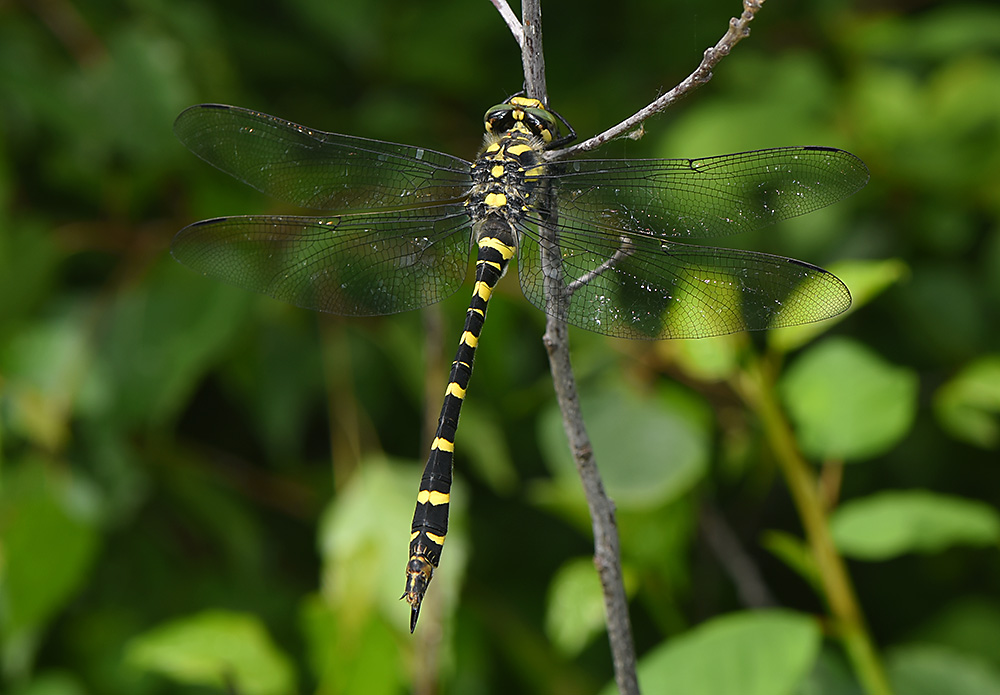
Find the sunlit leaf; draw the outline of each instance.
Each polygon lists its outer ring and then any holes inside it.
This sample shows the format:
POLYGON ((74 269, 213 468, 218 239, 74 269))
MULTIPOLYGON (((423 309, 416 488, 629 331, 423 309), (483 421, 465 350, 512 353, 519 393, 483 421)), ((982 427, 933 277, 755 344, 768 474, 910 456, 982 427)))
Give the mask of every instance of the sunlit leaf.
POLYGON ((657 351, 667 357, 675 360, 686 373, 701 381, 721 381, 731 376, 738 369, 740 354, 747 344, 746 334, 731 334, 700 340, 661 341, 657 345, 657 351))
POLYGON ((295 690, 295 675, 289 659, 273 641, 258 618, 248 614, 220 611, 207 611, 202 613, 172 621, 146 632, 133 640, 127 649, 126 660, 135 667, 158 673, 181 683, 233 688, 243 695, 287 695, 295 690))
POLYGON ((912 424, 916 411, 917 377, 910 370, 892 365, 859 343, 843 338, 835 338, 818 345, 801 356, 787 371, 779 386, 799 435, 799 440, 806 454, 817 459, 829 458, 855 460, 870 458, 890 449, 907 433, 912 424))
POLYGON ((595 636, 605 629, 605 610, 600 581, 591 558, 573 560, 561 568, 550 585, 548 604, 546 612, 546 631, 555 645, 566 654, 574 655, 580 652, 595 636))
MULTIPOLYGON (((682 693, 686 695, 788 695, 805 677, 818 655, 820 644, 820 631, 815 621, 804 615, 782 610, 773 610, 732 614, 712 620, 654 649, 641 659, 639 666, 639 683, 646 693, 682 693)), ((603 695, 618 692, 612 687, 605 688, 603 695)))
POLYGON ((72 478, 49 474, 47 464, 40 460, 25 460, 10 468, 0 497, 0 598, 3 608, 0 618, 0 633, 8 637, 23 630, 40 630, 83 586, 100 545, 100 538, 93 519, 73 501, 77 484, 72 478))
MULTIPOLYGON (((672 388, 655 395, 638 394, 619 384, 595 388, 583 396, 581 408, 608 493, 622 506, 650 507, 664 503, 684 493, 704 475, 708 461, 708 422, 701 403, 685 392, 672 388)), ((579 491, 579 484, 558 409, 554 404, 544 416, 540 428, 541 445, 551 468, 567 486, 579 491)))
POLYGON ((1000 542, 1000 514, 993 507, 981 502, 919 490, 884 492, 847 502, 834 512, 831 521, 831 528, 836 545, 847 555, 868 560, 883 560, 910 552, 932 553, 956 545, 988 545, 1000 542))

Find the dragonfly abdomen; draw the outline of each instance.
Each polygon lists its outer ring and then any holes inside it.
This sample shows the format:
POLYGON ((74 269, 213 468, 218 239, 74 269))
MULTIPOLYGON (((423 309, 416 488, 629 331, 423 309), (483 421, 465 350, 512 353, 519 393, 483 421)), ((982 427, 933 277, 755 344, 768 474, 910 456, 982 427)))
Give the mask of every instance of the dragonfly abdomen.
POLYGON ((453 362, 437 427, 422 477, 412 524, 404 597, 411 606, 410 630, 414 630, 423 596, 439 562, 447 532, 455 437, 461 410, 473 368, 475 353, 484 323, 489 300, 496 285, 505 272, 516 251, 510 226, 497 214, 492 214, 481 224, 474 287, 458 348, 453 362))

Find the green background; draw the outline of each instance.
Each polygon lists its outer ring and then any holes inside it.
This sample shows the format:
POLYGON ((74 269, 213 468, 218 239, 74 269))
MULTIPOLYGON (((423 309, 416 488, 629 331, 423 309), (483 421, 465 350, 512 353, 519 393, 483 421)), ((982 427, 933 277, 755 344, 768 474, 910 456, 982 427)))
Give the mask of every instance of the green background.
MULTIPOLYGON (((259 7, 245 2, 58 1, 0 4, 0 690, 18 695, 238 693, 597 693, 612 679, 586 510, 563 442, 541 337, 545 318, 522 299, 512 272, 495 295, 458 437, 452 532, 415 635, 400 601, 413 498, 471 286, 430 310, 371 320, 320 316, 202 279, 168 257, 171 235, 198 218, 279 210, 274 203, 198 160, 172 137, 171 122, 184 107, 201 102, 237 103, 319 129, 415 144, 471 158, 481 142, 483 112, 522 87, 520 55, 496 11, 484 0, 330 2, 299 0, 259 7)), ((714 80, 647 125, 644 139, 609 144, 600 156, 695 157, 783 145, 826 145, 850 150, 872 169, 869 187, 842 204, 732 243, 799 258, 834 269, 852 289, 856 307, 838 320, 774 335, 657 343, 625 342, 573 330, 573 356, 598 460, 617 505, 643 688, 656 693, 847 695, 863 692, 829 622, 794 506, 746 384, 756 365, 766 372, 803 454, 813 463, 870 630, 896 693, 1000 694, 1000 419, 1000 9, 995 2, 767 1, 746 40, 716 68, 714 80)), ((551 2, 543 7, 550 104, 585 138, 621 120, 688 74, 741 8, 730 0, 625 0, 619 3, 551 2)))

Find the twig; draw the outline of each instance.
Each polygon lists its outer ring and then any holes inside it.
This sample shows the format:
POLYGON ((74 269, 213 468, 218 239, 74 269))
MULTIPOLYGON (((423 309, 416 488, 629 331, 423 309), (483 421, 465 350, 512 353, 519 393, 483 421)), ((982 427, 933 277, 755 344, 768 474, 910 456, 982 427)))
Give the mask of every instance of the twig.
POLYGON ((759 417, 802 521, 823 588, 823 593, 833 617, 834 632, 841 641, 865 692, 871 695, 891 695, 892 690, 867 626, 843 558, 836 549, 820 496, 815 475, 801 454, 790 426, 778 402, 773 382, 757 359, 748 365, 734 384, 737 392, 759 417))
POLYGON ((735 587, 743 605, 752 608, 761 608, 777 605, 774 600, 758 568, 741 544, 735 533, 717 509, 710 503, 704 503, 699 515, 699 524, 703 537, 723 569, 729 576, 735 587))
POLYGON ((766 0, 743 0, 743 11, 740 17, 731 19, 726 33, 715 45, 705 51, 701 62, 691 74, 675 87, 648 105, 620 123, 597 135, 575 145, 546 153, 546 159, 555 160, 592 150, 637 128, 641 128, 644 121, 664 110, 693 90, 710 80, 714 66, 731 51, 734 46, 749 34, 749 25, 766 0))
MULTIPOLYGON (((540 246, 545 295, 548 309, 547 326, 543 340, 548 352, 554 387, 572 454, 582 481, 591 517, 595 543, 594 559, 602 585, 616 684, 621 695, 639 695, 636 658, 620 561, 620 546, 613 502, 606 495, 582 416, 568 349, 568 331, 564 313, 572 292, 631 252, 630 240, 623 238, 621 247, 613 257, 582 279, 568 285, 563 282, 562 259, 556 233, 558 209, 550 203, 551 214, 540 225, 540 246)), ((622 123, 573 147, 547 152, 544 158, 554 160, 595 148, 615 138, 641 127, 644 120, 657 113, 711 78, 711 69, 749 32, 748 25, 765 0, 743 0, 743 15, 731 20, 728 32, 715 46, 707 50, 698 68, 676 87, 622 123)), ((491 0, 504 17, 521 46, 527 94, 547 104, 541 27, 540 0, 522 0, 522 39, 505 12, 506 4, 501 0, 491 0)))
POLYGON ((594 279, 616 265, 618 261, 630 255, 635 249, 634 245, 629 237, 623 235, 620 237, 621 241, 621 245, 611 257, 596 268, 589 271, 566 286, 566 293, 569 298, 575 291, 591 282, 594 279))
POLYGON ((505 0, 489 0, 498 11, 504 20, 518 44, 523 51, 524 45, 524 33, 521 25, 513 11, 505 0))
POLYGON ((544 55, 542 45, 541 20, 540 0, 525 0, 522 4, 522 13, 523 43, 521 44, 522 62, 525 79, 525 89, 528 95, 541 100, 544 105, 548 103, 545 73, 544 55))
MULTIPOLYGON (((591 518, 595 542, 594 560, 603 590, 609 640, 619 695, 638 695, 637 661, 621 567, 620 546, 613 502, 606 495, 582 416, 569 354, 568 331, 564 313, 569 301, 570 289, 562 281, 561 255, 554 229, 558 212, 554 205, 549 205, 553 215, 542 223, 540 244, 547 312, 547 327, 543 340, 548 353, 554 388, 562 415, 564 427, 585 493, 591 518)), ((525 38, 522 54, 527 94, 547 104, 542 43, 540 0, 523 0, 522 16, 525 38)))

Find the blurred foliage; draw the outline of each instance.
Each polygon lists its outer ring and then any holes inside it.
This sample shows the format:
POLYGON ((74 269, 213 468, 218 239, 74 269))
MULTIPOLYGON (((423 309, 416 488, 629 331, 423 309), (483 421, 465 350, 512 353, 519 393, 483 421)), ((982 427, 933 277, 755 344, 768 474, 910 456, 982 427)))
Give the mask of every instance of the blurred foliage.
MULTIPOLYGON (((275 210, 270 201, 205 165, 174 140, 170 124, 183 107, 206 101, 240 104, 325 130, 412 143, 471 158, 480 143, 484 110, 522 88, 517 47, 489 2, 293 2, 258 7, 236 2, 55 2, 0 5, 0 691, 17 695, 237 693, 601 692, 612 675, 590 563, 590 529, 578 484, 567 469, 541 335, 544 320, 508 277, 496 293, 458 439, 452 534, 414 636, 400 602, 409 520, 426 446, 467 299, 465 291, 424 312, 352 321, 312 314, 209 282, 174 264, 167 250, 173 233, 198 218, 275 210)), ((766 3, 746 41, 718 66, 710 83, 646 127, 645 139, 609 144, 602 156, 703 156, 770 146, 813 144, 849 149, 869 164, 872 183, 845 203, 733 242, 830 266, 853 288, 856 306, 838 321, 751 337, 635 344, 573 331, 574 360, 600 463, 618 503, 623 559, 647 692, 851 695, 863 692, 834 634, 822 633, 827 599, 757 411, 740 396, 748 365, 758 364, 777 389, 802 451, 812 458, 866 618, 898 694, 1000 692, 998 377, 1000 335, 1000 9, 994 1, 766 3)), ((545 5, 546 60, 552 104, 583 136, 604 130, 686 75, 740 9, 733 0, 632 0, 614 6, 586 1, 545 5)))

